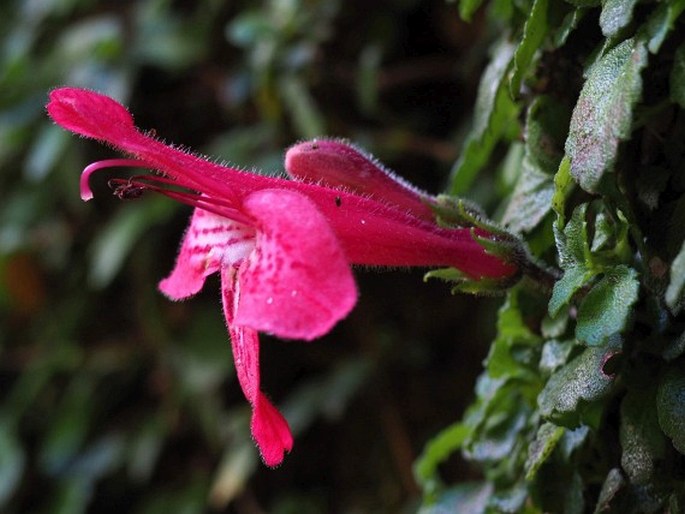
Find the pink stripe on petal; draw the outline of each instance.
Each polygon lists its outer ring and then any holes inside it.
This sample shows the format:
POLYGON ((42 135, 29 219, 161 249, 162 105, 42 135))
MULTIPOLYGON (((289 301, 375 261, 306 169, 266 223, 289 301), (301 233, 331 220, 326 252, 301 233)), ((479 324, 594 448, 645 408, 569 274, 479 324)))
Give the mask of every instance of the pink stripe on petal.
POLYGON ((311 340, 328 332, 334 324, 348 314, 356 302, 356 288, 350 267, 335 234, 326 219, 309 198, 301 194, 285 190, 263 190, 254 193, 245 200, 245 210, 256 219, 257 239, 255 250, 241 266, 239 277, 241 292, 235 322, 260 331, 264 331, 286 338, 311 340))
POLYGON ((219 270, 222 265, 230 266, 243 260, 252 252, 255 243, 254 230, 247 226, 197 208, 193 212, 190 224, 183 239, 174 269, 169 276, 161 281, 159 285, 160 290, 170 298, 178 300, 194 295, 201 289, 207 276, 219 270))
POLYGON ((235 268, 223 268, 221 274, 222 302, 224 314, 231 338, 231 343, 237 377, 246 399, 254 406, 260 389, 259 342, 257 331, 248 328, 235 325, 235 317, 236 303, 240 295, 239 289, 235 280, 235 268))

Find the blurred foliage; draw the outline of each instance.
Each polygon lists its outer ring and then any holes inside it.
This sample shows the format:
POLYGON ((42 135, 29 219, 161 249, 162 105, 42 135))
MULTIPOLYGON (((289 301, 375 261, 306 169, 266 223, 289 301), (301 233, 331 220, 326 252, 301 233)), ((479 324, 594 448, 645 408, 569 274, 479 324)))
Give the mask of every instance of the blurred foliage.
MULTIPOLYGON (((49 89, 62 85, 94 88, 129 105, 138 123, 168 140, 248 168, 280 173, 284 149, 299 139, 328 134, 355 139, 414 182, 434 192, 441 190, 467 125, 485 55, 483 23, 469 26, 459 21, 456 8, 441 1, 242 0, 9 0, 0 5, 0 398, 0 511, 9 513, 208 512, 415 512, 420 496, 410 468, 426 440, 454 418, 464 406, 491 334, 494 301, 449 297, 443 284, 421 284, 421 273, 359 273, 361 300, 353 314, 324 340, 309 344, 263 340, 262 353, 265 387, 286 414, 296 434, 296 448, 278 471, 264 468, 249 437, 249 409, 236 382, 216 286, 190 302, 173 305, 156 291, 156 283, 170 271, 189 211, 159 197, 124 203, 103 196, 85 206, 78 197, 78 172, 90 161, 112 155, 105 149, 73 138, 48 122, 43 109, 49 89)), ((472 475, 459 461, 444 468, 455 477, 472 475)), ((495 192, 482 191, 479 198, 494 206, 495 192)), ((93 188, 106 192, 106 176, 93 188)))

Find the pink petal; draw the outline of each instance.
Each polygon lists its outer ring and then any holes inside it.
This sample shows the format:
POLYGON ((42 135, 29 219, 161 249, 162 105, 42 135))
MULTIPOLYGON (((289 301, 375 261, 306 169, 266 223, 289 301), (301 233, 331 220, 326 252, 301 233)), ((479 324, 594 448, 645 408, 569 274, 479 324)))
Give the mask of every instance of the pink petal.
POLYGON ((311 340, 328 332, 334 324, 348 314, 356 302, 356 289, 351 270, 339 243, 327 220, 305 195, 285 190, 264 190, 253 193, 245 200, 245 212, 256 218, 257 242, 254 252, 241 267, 239 274, 241 292, 235 322, 260 331, 264 331, 286 338, 311 340))
POLYGON ((259 343, 257 332, 251 328, 236 326, 234 318, 236 302, 240 296, 240 291, 236 284, 235 270, 231 267, 224 266, 221 273, 222 279, 222 296, 224 313, 231 337, 231 342, 237 376, 244 394, 252 406, 251 431, 265 463, 269 466, 275 466, 281 463, 285 453, 291 451, 293 444, 293 438, 287 422, 280 412, 273 406, 260 390, 259 343))
POLYGON ((189 226, 183 239, 174 269, 169 276, 160 282, 159 287, 162 292, 172 299, 178 300, 194 295, 202 288, 205 278, 219 269, 222 263, 229 265, 237 263, 243 260, 250 254, 254 247, 254 230, 247 226, 197 208, 194 212, 189 226))
POLYGON ((269 401, 264 394, 258 393, 257 401, 253 408, 253 414, 251 422, 251 431, 259 449, 263 460, 266 465, 273 467, 279 465, 283 460, 285 452, 291 452, 293 445, 293 437, 288 424, 283 416, 269 401))
POLYGON ((420 191, 387 169, 376 159, 349 143, 339 140, 324 139, 299 143, 291 147, 287 152, 285 158, 285 168, 289 175, 296 179, 344 190, 371 197, 381 202, 399 207, 422 219, 433 221, 435 217, 429 206, 433 201, 429 195, 420 191))
POLYGON ((87 90, 68 87, 53 90, 49 95, 50 101, 47 106, 48 113, 54 121, 63 127, 81 135, 101 140, 107 140, 126 136, 130 131, 135 130, 133 118, 125 107, 109 97, 87 90))

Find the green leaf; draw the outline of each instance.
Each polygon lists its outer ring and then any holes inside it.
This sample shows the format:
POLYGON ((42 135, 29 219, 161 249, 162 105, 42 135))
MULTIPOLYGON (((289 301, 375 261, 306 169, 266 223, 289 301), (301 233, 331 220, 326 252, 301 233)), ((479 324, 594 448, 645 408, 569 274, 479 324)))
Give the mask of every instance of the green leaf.
POLYGON ((670 280, 665 295, 665 302, 675 315, 682 309, 683 303, 683 298, 685 283, 685 241, 673 262, 670 269, 670 280))
POLYGON ((73 476, 59 482, 54 494, 50 499, 50 514, 86 514, 93 487, 92 481, 88 477, 80 476, 73 476))
POLYGON ((680 453, 685 454, 685 362, 680 361, 670 365, 662 377, 658 386, 656 403, 657 407, 658 419, 659 424, 664 433, 670 438, 674 446, 680 453))
MULTIPOLYGON (((237 497, 243 490, 250 477, 259 466, 258 456, 254 450, 249 439, 238 436, 228 444, 214 476, 210 495, 213 505, 227 505, 237 497)), ((247 422, 244 428, 248 429, 247 422)))
POLYGON ((586 418, 588 404, 601 400, 610 390, 614 382, 615 377, 606 373, 603 368, 607 361, 621 351, 621 343, 619 339, 613 337, 605 346, 588 348, 561 369, 551 376, 538 398, 538 403, 541 415, 546 418, 570 428, 577 426, 581 420, 586 418))
POLYGON ((633 10, 637 0, 607 0, 603 3, 600 18, 600 26, 605 37, 610 38, 616 36, 620 30, 628 26, 632 18, 633 10))
POLYGON ((159 459, 169 428, 163 421, 160 416, 152 416, 144 421, 141 427, 131 435, 126 452, 127 467, 129 476, 136 481, 145 481, 149 479, 159 459))
POLYGON ((43 470, 49 474, 57 474, 64 471, 84 444, 91 422, 93 403, 93 384, 91 379, 83 376, 76 376, 67 390, 58 410, 58 414, 52 421, 49 431, 43 441, 43 445, 41 449, 40 459, 43 470))
POLYGON ((192 397, 195 395, 206 394, 216 391, 233 371, 233 363, 231 355, 227 350, 226 330, 224 321, 209 310, 201 310, 194 315, 188 331, 178 337, 178 341, 171 349, 169 356, 174 368, 180 392, 184 395, 192 397))
POLYGON ((550 316, 555 317, 560 312, 561 308, 568 304, 575 293, 592 279, 597 273, 593 266, 592 258, 589 247, 586 216, 588 204, 581 204, 576 207, 568 223, 561 232, 555 226, 555 238, 561 267, 565 270, 562 278, 555 283, 548 307, 550 316))
POLYGON ((521 172, 502 220, 513 232, 529 231, 536 227, 551 209, 555 187, 553 181, 553 176, 558 167, 563 156, 563 142, 565 138, 569 114, 564 105, 546 96, 540 96, 530 106, 527 117, 525 137, 526 141, 524 158, 521 164, 521 172))
POLYGON ((569 134, 566 143, 566 152, 571 160, 571 173, 580 186, 588 192, 596 192, 604 175, 613 171, 617 155, 619 143, 627 138, 630 133, 634 106, 641 95, 642 87, 641 71, 647 64, 647 49, 642 41, 630 39, 621 43, 601 57, 597 63, 593 65, 572 115, 569 134))
POLYGON ((490 508, 488 512, 505 513, 517 513, 521 512, 526 513, 523 509, 525 504, 528 499, 528 491, 527 484, 521 482, 505 490, 498 490, 491 498, 489 504, 490 508))
POLYGON ((560 452, 564 457, 567 460, 579 449, 585 444, 588 439, 588 436, 592 433, 588 425, 582 425, 574 429, 567 429, 558 445, 560 452))
POLYGON ((497 322, 498 334, 490 349, 486 362, 488 372, 492 378, 530 377, 531 370, 525 361, 520 359, 526 354, 517 352, 517 348, 526 347, 538 347, 540 340, 539 336, 533 333, 524 321, 519 302, 518 289, 514 289, 507 295, 507 300, 500 309, 497 322))
POLYGON ((646 24, 644 37, 648 38, 648 48, 651 53, 656 54, 659 50, 663 42, 674 27, 675 22, 685 8, 685 0, 674 0, 661 3, 650 18, 646 24))
POLYGON ((174 211, 175 207, 173 203, 164 198, 156 198, 144 201, 140 201, 121 210, 115 216, 93 242, 91 250, 92 258, 88 277, 91 285, 97 288, 104 288, 111 282, 120 270, 135 244, 150 227, 168 218, 174 211))
POLYGON ((651 479, 658 461, 664 457, 666 446, 666 441, 658 423, 656 405, 656 387, 650 387, 630 389, 621 403, 620 414, 621 418, 619 435, 622 448, 621 465, 631 482, 637 484, 646 484, 651 479))
POLYGON ((548 95, 539 95, 531 104, 527 112, 525 132, 526 154, 534 166, 551 176, 557 172, 564 154, 564 145, 568 132, 568 126, 571 114, 570 109, 566 104, 548 95))
POLYGON ((552 208, 557 215, 557 219, 555 223, 555 227, 560 230, 564 228, 566 221, 565 207, 567 198, 573 189, 575 184, 571 175, 571 163, 568 157, 564 156, 554 177, 554 193, 551 204, 552 208))
POLYGON ((314 99, 301 79, 293 76, 289 76, 280 81, 280 90, 283 95, 284 104, 289 110, 298 133, 301 137, 311 139, 326 133, 325 122, 316 104, 314 99))
POLYGON ((678 104, 681 108, 685 108, 685 44, 681 44, 674 53, 674 61, 671 69, 670 80, 670 97, 672 101, 678 104))
POLYGON ((587 213, 588 204, 580 204, 574 210, 568 223, 564 228, 562 234, 557 234, 556 243, 559 256, 559 264, 564 269, 568 269, 580 266, 589 266, 592 258, 589 248, 589 242, 586 217, 587 213))
POLYGON ((534 441, 530 445, 528 451, 528 457, 525 463, 524 468, 526 473, 525 480, 533 480, 541 465, 549 458, 557 444, 563 435, 566 429, 545 421, 539 428, 534 441))
POLYGON ((509 84, 510 93, 513 98, 519 97, 522 80, 524 76, 529 70, 535 54, 540 48, 549 28, 547 22, 548 0, 534 0, 533 4, 523 29, 523 37, 515 52, 513 62, 513 72, 509 84))
POLYGON ((460 157, 453 167, 452 174, 451 194, 458 195, 466 191, 479 171, 487 162, 497 142, 515 125, 519 107, 511 100, 506 83, 506 74, 509 69, 515 47, 505 39, 493 49, 493 58, 483 74, 480 84, 474 112, 474 122, 472 130, 467 138, 460 157))
POLYGON ((554 284, 552 295, 549 304, 549 312, 550 316, 556 316, 564 306, 568 305, 575 293, 586 284, 595 276, 596 273, 581 266, 576 266, 567 269, 561 279, 554 284))
POLYGON ((626 485, 626 481, 621 471, 617 468, 613 468, 608 473, 602 486, 596 506, 595 513, 608 512, 613 512, 612 503, 626 485))
POLYGON ((626 327, 634 303, 638 300, 639 284, 635 270, 621 265, 608 271, 605 275, 592 289, 584 299, 579 308, 577 317, 576 336, 579 340, 591 346, 596 346, 601 344, 609 337, 622 331, 626 327))
POLYGON ((45 125, 38 134, 26 160, 25 167, 25 176, 30 180, 36 182, 43 181, 54 168, 57 161, 62 154, 69 141, 69 133, 54 125, 45 125))
POLYGON ((575 341, 558 341, 553 339, 546 342, 543 347, 539 367, 542 372, 546 374, 551 374, 566 363, 575 345, 575 341))
POLYGON ((465 440, 472 434, 472 428, 460 422, 452 425, 448 427, 435 436, 426 444, 422 453, 414 464, 414 475, 417 481, 426 494, 431 494, 436 488, 439 481, 438 474, 438 466, 446 460, 464 444, 465 440))
MULTIPOLYGON (((522 434, 524 432, 530 411, 519 408, 506 409, 500 408, 498 413, 487 420, 486 428, 480 435, 464 447, 464 454, 468 459, 483 463, 487 462, 494 463, 511 458, 522 434)), ((515 405, 519 402, 511 402, 511 405, 515 405)))
POLYGON ((488 482, 473 482, 469 483, 464 483, 443 492, 437 498, 426 504, 422 505, 417 514, 450 514, 456 512, 464 514, 485 514, 488 503, 493 491, 493 486, 488 482))
MULTIPOLYGON (((553 38, 553 48, 561 48, 566 42, 569 36, 578 25, 589 9, 578 7, 565 15, 560 25, 553 38)), ((560 6, 556 7, 560 9, 560 6)))
POLYGON ((472 17, 475 12, 482 4, 483 0, 459 0, 459 12, 460 16, 463 20, 467 22, 471 21, 472 17))
POLYGON ((11 427, 9 427, 5 419, 0 419, 0 507, 6 505, 16 490, 19 485, 24 472, 26 460, 20 441, 15 436, 11 427))

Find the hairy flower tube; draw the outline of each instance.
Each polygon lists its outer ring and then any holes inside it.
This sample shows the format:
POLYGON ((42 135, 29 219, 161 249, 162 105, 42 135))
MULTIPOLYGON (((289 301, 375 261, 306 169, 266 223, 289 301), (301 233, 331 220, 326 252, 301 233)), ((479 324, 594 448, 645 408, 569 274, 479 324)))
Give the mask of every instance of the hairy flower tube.
POLYGON ((173 300, 184 299, 200 291, 208 274, 220 272, 223 306, 239 382, 252 408, 251 431, 266 465, 278 465, 294 443, 287 421, 260 390, 258 331, 265 332, 282 338, 312 340, 326 333, 352 310, 358 296, 350 265, 411 266, 454 266, 475 279, 506 277, 516 272, 515 266, 487 253, 473 238, 469 229, 448 229, 437 226, 432 220, 427 196, 398 181, 377 166, 369 166, 360 177, 345 185, 345 173, 361 173, 355 151, 342 154, 334 166, 324 164, 318 179, 316 162, 293 148, 287 158, 292 179, 268 177, 221 165, 163 143, 138 129, 127 109, 109 97, 84 89, 62 88, 51 91, 47 112, 56 123, 73 132, 111 145, 130 157, 101 161, 87 166, 81 177, 81 196, 85 201, 93 197, 88 181, 91 174, 107 167, 136 167, 153 171, 147 175, 112 179, 116 194, 123 198, 137 197, 144 191, 158 192, 195 208, 171 274, 159 283, 160 290, 173 300))

